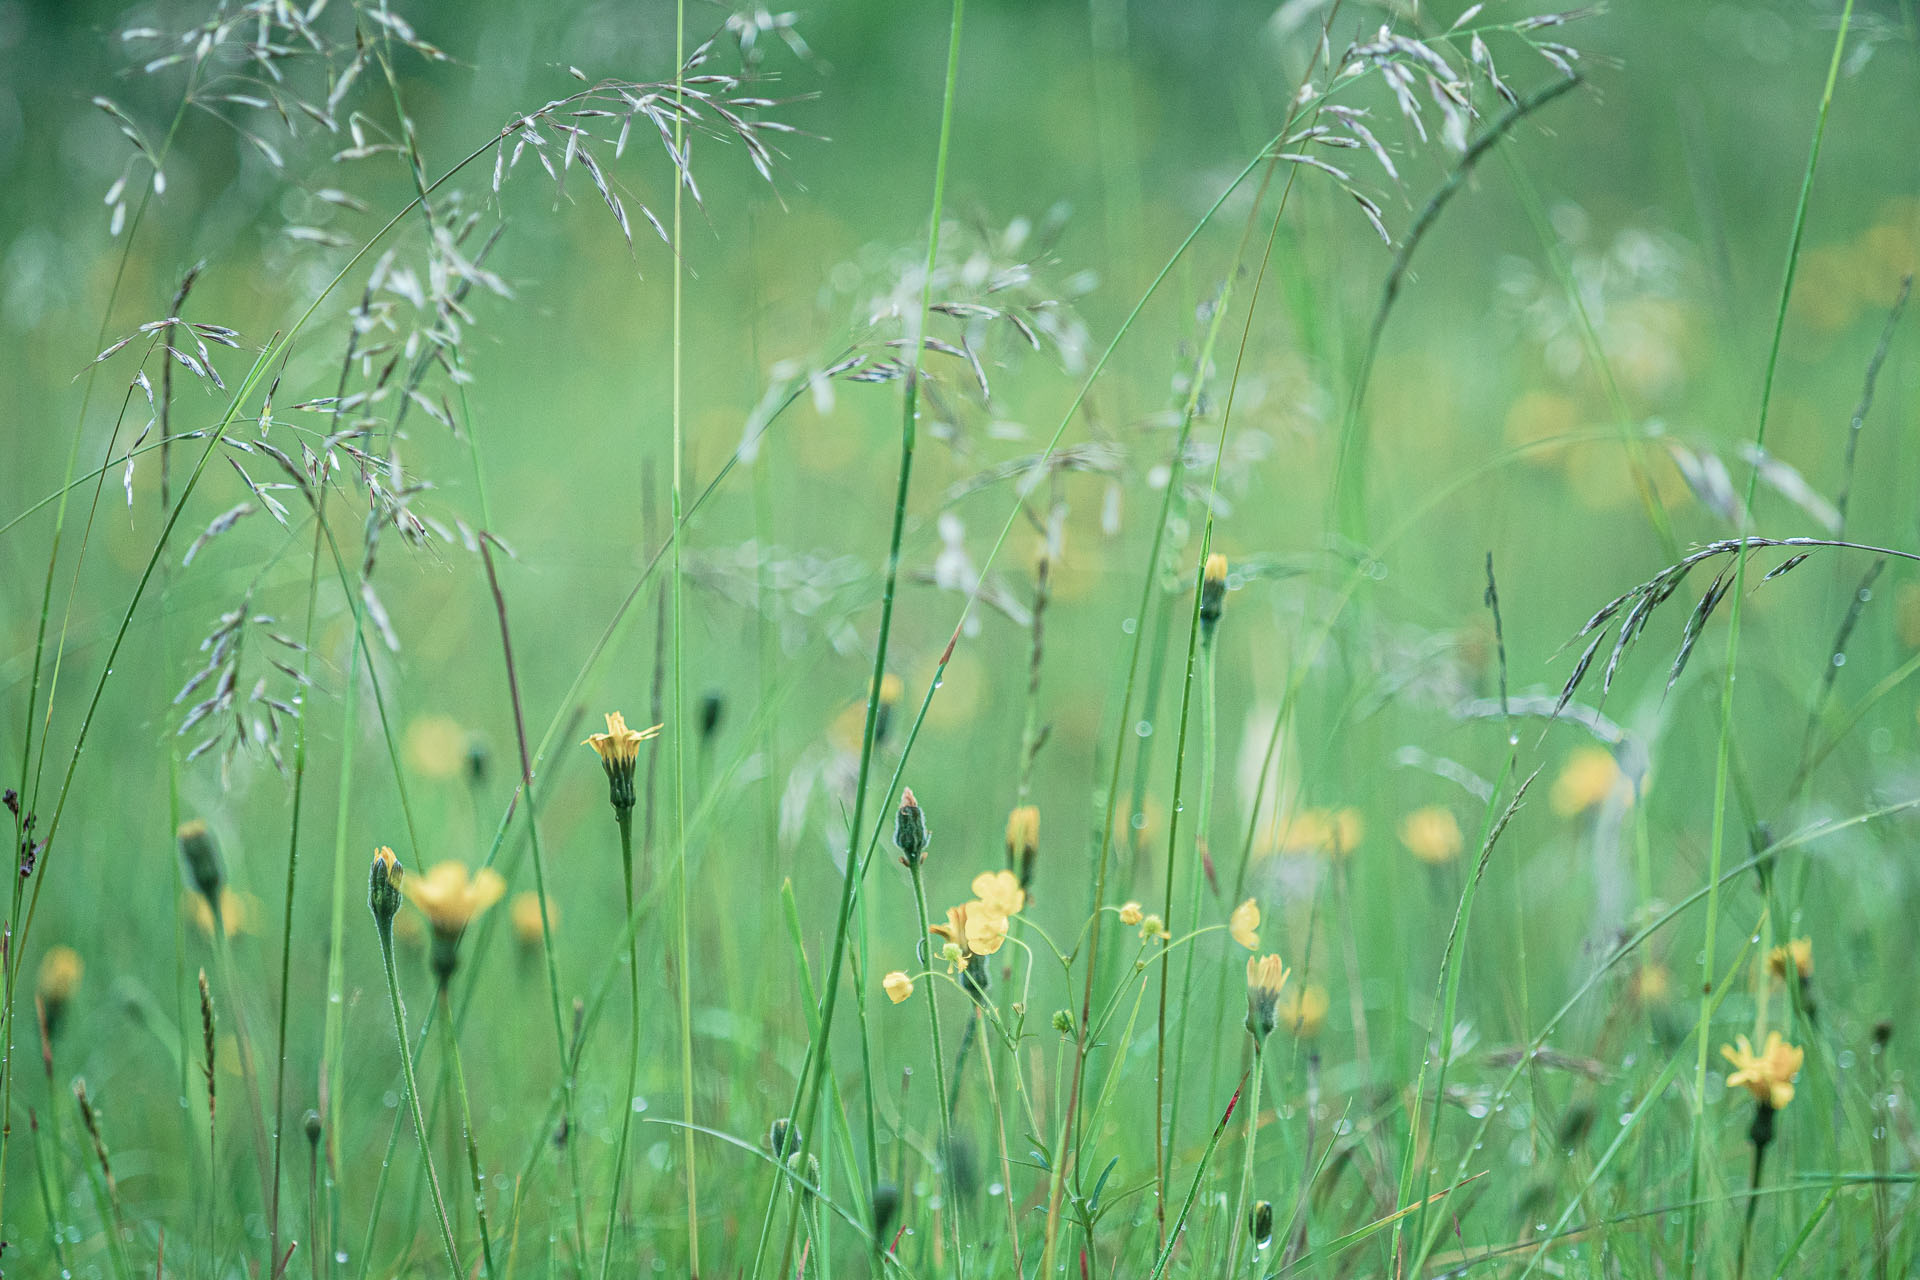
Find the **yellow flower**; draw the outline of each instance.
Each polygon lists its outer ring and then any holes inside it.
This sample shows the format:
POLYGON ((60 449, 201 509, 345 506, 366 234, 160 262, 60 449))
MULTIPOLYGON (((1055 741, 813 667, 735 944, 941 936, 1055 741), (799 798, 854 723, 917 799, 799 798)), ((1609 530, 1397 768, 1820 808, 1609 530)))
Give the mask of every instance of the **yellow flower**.
POLYGON ((929 933, 941 938, 947 943, 946 954, 949 964, 949 971, 964 970, 973 954, 969 946, 969 911, 972 904, 965 904, 948 908, 946 923, 929 926, 929 933))
POLYGON ((1144 918, 1142 907, 1138 901, 1130 901, 1119 907, 1119 918, 1122 925, 1131 926, 1139 924, 1144 918))
POLYGON ((984 872, 974 878, 971 889, 981 905, 1003 917, 1019 914, 1025 908, 1026 896, 1018 878, 1012 871, 984 872))
MULTIPOLYGON (((220 892, 221 920, 225 936, 231 938, 243 933, 254 933, 258 902, 250 895, 243 895, 234 891, 231 887, 223 887, 220 892)), ((195 894, 186 901, 197 925, 206 936, 212 937, 214 933, 213 913, 206 899, 195 894)))
POLYGON ((1768 958, 1768 969, 1776 979, 1785 979, 1788 963, 1794 967, 1801 982, 1812 979, 1814 968, 1812 943, 1810 938, 1799 938, 1772 949, 1768 958))
POLYGON ((1300 1039, 1312 1039, 1318 1036, 1330 1007, 1329 995, 1320 985, 1310 983, 1284 990, 1277 1004, 1277 1025, 1300 1039))
MULTIPOLYGON (((531 948, 540 948, 544 939, 543 919, 539 894, 528 890, 515 896, 510 905, 510 918, 516 938, 521 945, 531 948)), ((549 901, 547 908, 547 922, 557 927, 558 913, 556 905, 549 901)))
POLYGON ((1666 999, 1671 987, 1671 978, 1669 973, 1662 965, 1646 962, 1635 971, 1630 984, 1630 993, 1635 1001, 1643 1005, 1654 1005, 1662 1003, 1666 999))
POLYGON ((466 754, 466 735, 457 722, 450 717, 441 714, 418 717, 410 723, 405 733, 404 754, 410 768, 425 777, 441 780, 455 777, 464 766, 466 754))
POLYGON ((610 800, 617 813, 625 814, 635 806, 633 779, 640 744, 657 736, 662 726, 656 725, 641 731, 632 730, 627 726, 622 713, 616 711, 605 714, 606 732, 591 735, 582 743, 591 747, 600 758, 609 782, 610 800))
POLYGON ((1765 1046, 1759 1055, 1754 1054, 1749 1039, 1743 1035, 1736 1037, 1736 1046, 1722 1046, 1721 1053, 1736 1069, 1728 1076, 1727 1087, 1745 1086, 1758 1101, 1776 1110, 1784 1108, 1794 1097, 1793 1079, 1804 1061, 1804 1050, 1786 1044, 1778 1031, 1769 1033, 1765 1046))
POLYGON ((1550 803, 1554 813, 1562 817, 1571 817, 1594 808, 1607 799, 1619 785, 1623 775, 1612 752, 1600 747, 1584 747, 1572 753, 1553 784, 1550 803))
POLYGON ((914 983, 904 971, 895 970, 885 975, 882 982, 883 988, 893 1004, 901 1003, 910 998, 914 991, 914 983))
POLYGON ((1262 957, 1250 956, 1247 964, 1248 1008, 1247 1028, 1258 1039, 1264 1039, 1277 1025, 1279 997, 1289 975, 1279 955, 1270 955, 1262 957))
POLYGON ((445 860, 435 865, 424 875, 408 875, 402 885, 403 893, 424 914, 438 936, 457 937, 477 917, 500 900, 505 891, 505 883, 499 873, 488 867, 470 875, 466 865, 456 860, 445 860))
POLYGON ((1433 865, 1444 864, 1458 857, 1463 847, 1463 836, 1453 813, 1444 806, 1429 806, 1404 815, 1398 830, 1400 841, 1416 858, 1433 865))
POLYGON ((1364 837, 1364 819, 1357 809, 1347 807, 1337 810, 1322 808, 1310 808, 1299 811, 1286 822, 1279 846, 1282 852, 1294 855, 1328 853, 1343 857, 1351 854, 1364 837))
POLYGON ((1261 914, 1256 900, 1250 897, 1234 909, 1229 920, 1229 932, 1235 942, 1249 950, 1257 950, 1259 943, 1258 929, 1261 921, 1261 914))
POLYGON ((1039 814, 1036 806, 1024 805, 1015 808, 1010 812, 1006 829, 1006 843, 1010 859, 1031 858, 1037 849, 1039 830, 1039 814))
POLYGON ((74 996, 84 974, 84 965, 79 955, 70 946, 56 945, 44 954, 38 970, 37 993, 42 1002, 50 1007, 64 1004, 74 996))
POLYGON ((965 925, 965 940, 968 951, 976 955, 990 955, 998 951, 1004 943, 1008 932, 1008 918, 987 904, 976 901, 968 904, 965 925))

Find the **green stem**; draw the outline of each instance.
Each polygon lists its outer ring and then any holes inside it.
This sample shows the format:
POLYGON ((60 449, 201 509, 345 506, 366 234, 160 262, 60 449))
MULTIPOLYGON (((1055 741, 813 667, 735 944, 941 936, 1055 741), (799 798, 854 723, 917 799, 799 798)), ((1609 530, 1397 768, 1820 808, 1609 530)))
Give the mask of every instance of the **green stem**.
POLYGON ((631 1134, 634 1098, 637 1092, 637 1079, 641 1048, 641 996, 639 972, 638 933, 633 927, 635 913, 631 808, 615 808, 620 837, 626 909, 631 1023, 625 1094, 621 1101, 621 1124, 612 1179, 606 1231, 600 1270, 602 1280, 608 1275, 631 1134))
POLYGON ((1264 1040, 1256 1034, 1253 1039, 1252 1087, 1249 1099, 1241 1178, 1233 1216, 1227 1225, 1229 1237, 1228 1265, 1222 1275, 1230 1280, 1237 1274, 1243 1241, 1247 1234, 1247 1223, 1258 1133, 1259 1112, 1264 1072, 1264 1040))
MULTIPOLYGON (((958 1189, 951 1173, 954 1156, 951 1107, 948 1096, 942 1043, 938 1017, 936 993, 939 983, 930 981, 927 988, 929 1029, 941 1124, 940 1172, 946 1192, 946 1213, 952 1234, 955 1276, 964 1276, 965 1270, 958 1219, 960 1210, 958 1189)), ((920 930, 919 937, 926 941, 930 970, 937 959, 932 946, 922 864, 917 861, 910 867, 920 930)), ((976 957, 974 962, 986 964, 985 958, 976 957)))
POLYGON ((485 1180, 477 1148, 467 1085, 446 983, 442 980, 437 988, 444 1045, 452 1071, 482 1250, 485 1272, 489 1277, 495 1274, 485 1196, 485 1180))
POLYGON ((420 1106, 418 1088, 411 1055, 408 1050, 408 1034, 396 976, 390 920, 377 922, 387 984, 409 1104, 448 1263, 454 1278, 464 1277, 439 1181, 434 1170, 427 1127, 420 1106))

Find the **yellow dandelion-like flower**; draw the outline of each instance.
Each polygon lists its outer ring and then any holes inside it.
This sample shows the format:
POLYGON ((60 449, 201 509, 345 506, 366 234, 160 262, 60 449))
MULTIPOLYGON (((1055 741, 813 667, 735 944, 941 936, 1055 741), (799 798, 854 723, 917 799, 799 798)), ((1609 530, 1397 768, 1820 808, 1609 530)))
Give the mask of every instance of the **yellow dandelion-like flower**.
POLYGON ((1789 964, 1793 967, 1802 982, 1811 980, 1814 970, 1812 939, 1803 937, 1792 940, 1771 950, 1768 957, 1768 968, 1773 977, 1784 980, 1789 964))
POLYGON ((1277 1025, 1299 1039, 1309 1040, 1318 1037, 1330 1007, 1330 999, 1325 989, 1317 984, 1310 983, 1283 989, 1277 1004, 1277 1025))
POLYGON ((1444 864, 1458 857, 1464 845, 1463 835, 1454 814, 1444 806, 1428 806, 1409 813, 1402 818, 1397 834, 1404 846, 1417 858, 1432 865, 1444 864))
POLYGON ((1020 914, 1026 903, 1026 895, 1016 874, 1010 871, 984 872, 974 878, 971 890, 982 905, 1004 917, 1020 914))
POLYGON ((488 867, 470 874, 465 864, 456 860, 446 860, 435 865, 424 875, 409 875, 402 884, 403 893, 424 914, 437 935, 458 937, 473 920, 500 900, 505 891, 505 884, 498 872, 488 867))
POLYGON ((1247 1028, 1259 1039, 1264 1039, 1277 1025, 1279 999, 1289 974, 1279 956, 1270 954, 1266 956, 1250 956, 1247 965, 1248 1007, 1247 1028))
POLYGON ((1571 817, 1595 808, 1615 792, 1622 779, 1622 773, 1612 752, 1600 747, 1584 747, 1572 753, 1553 784, 1550 800, 1553 812, 1562 817, 1571 817))
POLYGON ((1139 924, 1144 918, 1142 906, 1138 901, 1129 901, 1119 908, 1119 919, 1122 924, 1130 927, 1139 924))
POLYGON ((1234 941, 1248 950, 1257 950, 1259 943, 1258 929, 1261 921, 1261 914, 1256 900, 1250 897, 1234 909, 1229 919, 1229 932, 1234 941))
POLYGON ((1647 963, 1640 966, 1633 974, 1629 989, 1631 997, 1638 1003, 1644 1006, 1656 1005, 1664 1002, 1671 989, 1671 976, 1665 967, 1654 963, 1647 963))
MULTIPOLYGON (((254 932, 258 903, 252 896, 238 893, 230 887, 223 887, 220 892, 221 920, 225 936, 229 938, 254 932)), ((197 894, 186 900, 188 908, 201 932, 211 938, 216 930, 213 913, 206 899, 197 894)))
MULTIPOLYGON (((542 945, 545 932, 539 895, 531 890, 515 895, 510 904, 510 919, 516 939, 524 947, 537 948, 542 945)), ((545 923, 558 927, 558 911, 555 903, 548 902, 545 923)))
POLYGON ((1037 807, 1032 805, 1024 805, 1015 808, 1010 812, 1006 829, 1006 843, 1009 856, 1016 859, 1031 858, 1037 849, 1039 830, 1039 815, 1037 807))
POLYGON ((77 952, 69 946, 57 945, 49 949, 42 958, 37 975, 37 993, 42 1002, 48 1006, 65 1005, 76 993, 84 974, 84 964, 77 952))
POLYGON ((631 811, 635 803, 633 781, 640 744, 657 736, 663 726, 655 725, 643 730, 633 730, 628 727, 621 712, 616 711, 605 714, 606 732, 591 735, 582 743, 593 749, 600 758, 609 782, 610 800, 617 812, 631 811))
POLYGON ((1286 820, 1280 839, 1279 850, 1291 855, 1330 854, 1343 857, 1352 853, 1364 838, 1365 824, 1359 811, 1351 807, 1333 809, 1314 807, 1301 810, 1286 820))
POLYGON ((456 720, 444 715, 429 715, 416 718, 406 728, 403 750, 407 764, 415 772, 430 779, 443 780, 457 776, 464 767, 466 754, 466 735, 456 720))
POLYGON ((892 1003, 897 1004, 904 1002, 912 996, 915 986, 911 979, 904 971, 896 970, 885 975, 882 981, 883 988, 892 1003))
POLYGON ((1804 1059, 1804 1051, 1786 1043, 1778 1031, 1769 1033, 1764 1049, 1756 1055, 1747 1036, 1737 1036, 1735 1046, 1722 1046, 1721 1053, 1736 1069, 1727 1077, 1728 1088, 1745 1086, 1758 1101, 1775 1110, 1783 1109, 1794 1097, 1793 1079, 1800 1069, 1804 1059))

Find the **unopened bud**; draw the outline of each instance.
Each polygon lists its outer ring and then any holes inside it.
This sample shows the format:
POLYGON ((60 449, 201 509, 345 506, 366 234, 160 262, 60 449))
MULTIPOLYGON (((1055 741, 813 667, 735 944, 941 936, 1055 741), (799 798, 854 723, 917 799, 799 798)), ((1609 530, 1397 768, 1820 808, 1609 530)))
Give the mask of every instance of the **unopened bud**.
POLYGON ((911 869, 916 868, 924 861, 930 838, 924 815, 911 789, 906 787, 903 792, 901 804, 897 813, 894 840, 901 853, 903 863, 911 869))
POLYGON ((405 870, 391 848, 383 846, 377 849, 370 867, 369 907, 383 934, 389 930, 402 902, 401 885, 405 870))
POLYGON ((1211 553, 1204 563, 1200 594, 1199 615, 1201 624, 1209 639, 1222 614, 1228 568, 1227 558, 1222 553, 1211 553))
POLYGON ((194 889, 217 911, 224 880, 224 872, 218 849, 205 821, 194 819, 183 824, 178 828, 177 836, 183 867, 194 889))

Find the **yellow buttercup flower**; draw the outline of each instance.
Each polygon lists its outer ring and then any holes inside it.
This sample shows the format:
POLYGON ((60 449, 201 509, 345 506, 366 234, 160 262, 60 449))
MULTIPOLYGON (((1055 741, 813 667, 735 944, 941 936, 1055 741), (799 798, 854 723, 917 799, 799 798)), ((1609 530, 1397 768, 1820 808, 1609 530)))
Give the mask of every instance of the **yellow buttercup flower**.
POLYGON ((968 942, 969 933, 968 922, 970 903, 948 908, 946 923, 929 926, 929 933, 943 939, 947 944, 945 950, 950 972, 964 970, 974 953, 970 950, 968 942))
MULTIPOLYGON (((510 918, 516 939, 523 947, 538 948, 543 944, 545 932, 539 895, 531 890, 515 895, 510 905, 510 918)), ((547 906, 547 921, 557 927, 558 913, 556 905, 550 901, 547 906)))
POLYGON ((488 867, 471 874, 465 864, 456 860, 445 860, 435 865, 424 875, 410 875, 403 881, 402 891, 425 916, 437 934, 458 937, 474 919, 500 900, 505 891, 505 883, 499 873, 488 867))
POLYGON ((84 975, 84 964, 77 952, 71 947, 58 945, 49 949, 43 956, 38 970, 37 995, 48 1006, 63 1005, 75 995, 84 975))
POLYGON ((1261 914, 1256 900, 1250 897, 1234 909, 1229 920, 1229 932, 1234 941, 1248 950, 1257 950, 1259 943, 1258 929, 1261 921, 1261 914))
POLYGON ((1142 906, 1138 901, 1129 901, 1121 906, 1118 913, 1120 921, 1123 925, 1132 926, 1139 924, 1144 918, 1142 906))
POLYGON ((885 975, 882 981, 883 988, 893 1004, 901 1003, 910 998, 914 991, 914 983, 904 971, 895 970, 885 975))
POLYGON ((1006 844, 1010 857, 1017 860, 1023 857, 1030 858, 1037 847, 1039 831, 1039 815, 1037 807, 1032 805, 1024 805, 1015 808, 1010 812, 1006 829, 1006 844))
POLYGON ((969 953, 982 956, 995 954, 1004 943, 1008 933, 1008 918, 985 904, 975 901, 968 904, 965 926, 966 944, 969 953))
POLYGON ((1247 965, 1248 1007, 1247 1028, 1258 1039, 1264 1039, 1277 1025, 1279 1000, 1289 974, 1279 955, 1249 958, 1247 965))
POLYGON ((1026 896, 1018 878, 1012 871, 984 872, 974 878, 971 887, 980 904, 1003 917, 1017 915, 1025 908, 1026 896))
POLYGON ((1615 792, 1622 780, 1622 773, 1612 752, 1599 746, 1581 748, 1572 753, 1556 779, 1551 792, 1551 808, 1560 817, 1571 817, 1595 808, 1615 792))
POLYGON ((1721 1053, 1736 1068, 1727 1079, 1728 1088, 1745 1086, 1758 1101, 1775 1110, 1783 1109, 1794 1097, 1793 1079, 1800 1069, 1804 1059, 1804 1051, 1786 1043, 1778 1031, 1769 1033, 1764 1049, 1756 1055, 1748 1038, 1744 1035, 1736 1036, 1736 1046, 1722 1046, 1721 1053))
POLYGON ((1305 1040, 1316 1038, 1321 1030, 1330 1007, 1329 994, 1319 985, 1310 983, 1283 990, 1277 1005, 1277 1025, 1296 1037, 1305 1040))
POLYGON ((1417 858, 1432 865, 1442 865, 1460 856, 1464 843, 1462 832, 1452 811, 1443 806, 1428 806, 1407 814, 1401 821, 1398 834, 1403 845, 1417 858))
POLYGON ((1812 942, 1810 938, 1797 938, 1771 950, 1768 959, 1768 968, 1773 977, 1784 980, 1789 964, 1794 968, 1800 981, 1805 982, 1812 978, 1814 970, 1812 942))

